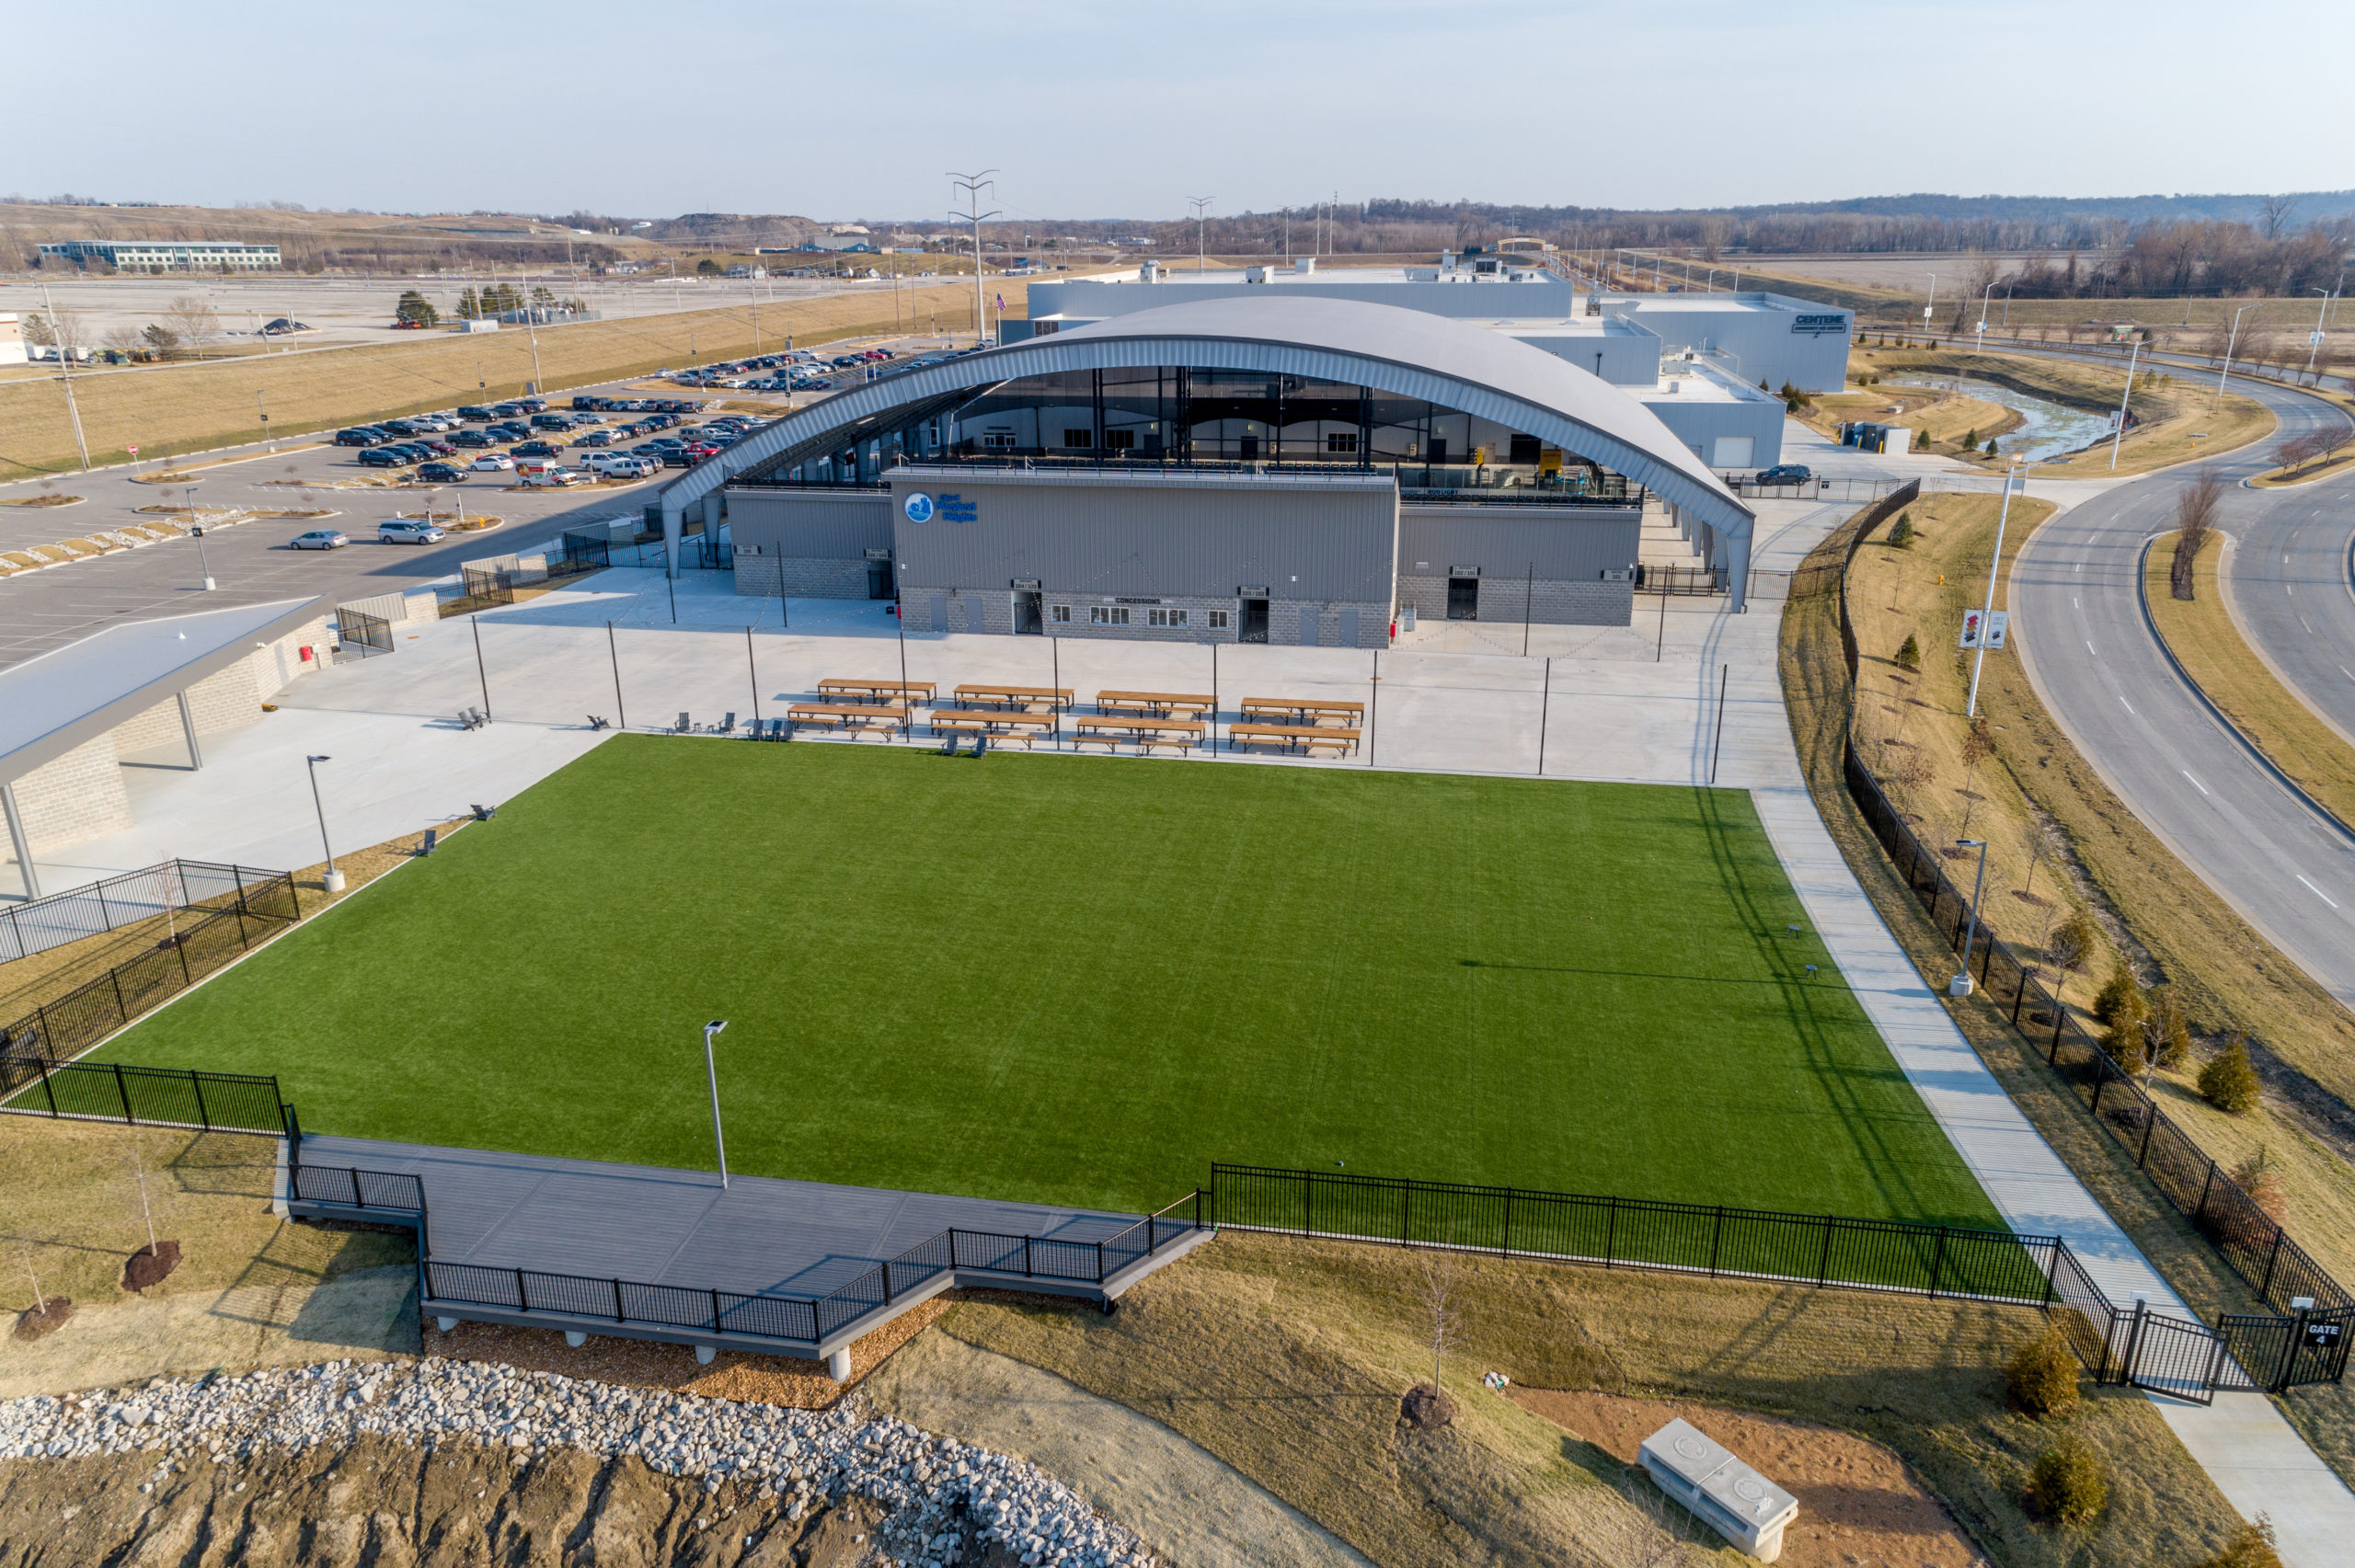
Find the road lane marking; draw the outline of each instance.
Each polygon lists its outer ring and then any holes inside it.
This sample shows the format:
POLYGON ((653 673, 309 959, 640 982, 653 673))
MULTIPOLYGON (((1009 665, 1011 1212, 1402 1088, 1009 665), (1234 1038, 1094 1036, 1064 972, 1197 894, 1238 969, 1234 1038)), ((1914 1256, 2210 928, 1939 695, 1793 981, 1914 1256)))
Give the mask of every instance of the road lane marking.
POLYGON ((2314 632, 2313 626, 2301 614, 2298 618, 2305 631, 2311 635, 2314 632))
POLYGON ((2335 910, 2340 907, 2336 901, 2303 875, 2298 875, 2297 879, 2330 907, 2335 910))
POLYGON ((2085 644, 2091 656, 2097 657, 2097 653, 2090 640, 2087 640, 2085 644))
POLYGON ((2131 715, 2139 716, 2127 700, 2121 695, 2118 698, 2131 715))
POLYGON ((2293 596, 2294 594, 2294 584, 2285 584, 2285 593, 2293 596))
POLYGON ((2187 770, 2179 770, 2188 780, 2205 796, 2211 794, 2200 782, 2187 770))

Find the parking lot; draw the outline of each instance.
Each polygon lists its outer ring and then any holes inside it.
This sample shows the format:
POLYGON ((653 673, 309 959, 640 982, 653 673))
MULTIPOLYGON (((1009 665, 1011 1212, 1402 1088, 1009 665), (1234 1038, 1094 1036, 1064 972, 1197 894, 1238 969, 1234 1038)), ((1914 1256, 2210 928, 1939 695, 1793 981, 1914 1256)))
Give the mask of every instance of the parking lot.
POLYGON ((454 576, 461 561, 531 546, 575 524, 637 512, 649 486, 759 421, 828 395, 877 364, 901 366, 943 349, 937 339, 885 338, 826 345, 823 361, 883 349, 898 357, 843 370, 776 355, 775 366, 735 360, 549 395, 540 409, 485 404, 481 411, 514 410, 491 419, 406 420, 366 446, 332 444, 333 434, 176 458, 170 470, 152 463, 0 486, 0 500, 78 496, 73 506, 0 506, 0 551, 17 551, 160 521, 204 526, 203 538, 180 537, 0 579, 0 666, 86 635, 107 623, 320 593, 333 602, 398 590, 454 576), (379 544, 383 523, 428 512, 501 519, 490 530, 408 535, 418 543, 379 544), (296 538, 323 529, 341 532, 348 546, 295 549, 296 538), (795 373, 806 383, 798 394, 772 392, 748 383, 795 373), (569 476, 523 484, 533 464, 569 476), (372 454, 398 444, 423 448, 403 460, 372 454), (533 428, 534 415, 566 417, 566 429, 533 428), (574 410, 576 397, 627 406, 574 410), (327 514, 272 517, 267 511, 327 514))

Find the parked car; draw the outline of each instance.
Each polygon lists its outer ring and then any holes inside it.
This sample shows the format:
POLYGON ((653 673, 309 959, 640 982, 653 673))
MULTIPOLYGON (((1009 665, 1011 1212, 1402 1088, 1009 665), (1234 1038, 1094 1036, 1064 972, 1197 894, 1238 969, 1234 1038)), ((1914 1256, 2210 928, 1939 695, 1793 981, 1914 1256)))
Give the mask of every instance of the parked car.
POLYGON ((611 446, 615 439, 615 431, 605 429, 589 430, 578 439, 577 445, 592 448, 611 446))
POLYGON ((361 452, 357 460, 361 465, 387 468, 406 467, 412 460, 404 456, 395 448, 379 446, 369 448, 361 452))
POLYGON ((418 427, 410 421, 404 419, 390 419, 383 422, 379 428, 399 437, 409 437, 419 433, 418 427))
POLYGON ((445 531, 423 520, 396 519, 380 523, 379 543, 386 544, 429 544, 438 543, 447 537, 445 531))
POLYGON ((590 471, 603 478, 638 478, 650 475, 659 470, 659 464, 654 461, 626 452, 600 452, 591 453, 585 461, 590 471))
POLYGON ((462 467, 447 463, 437 462, 421 464, 417 471, 416 477, 422 481, 438 484, 459 483, 464 482, 465 471, 462 467))
POLYGON ((574 422, 570 416, 563 413, 535 413, 531 416, 528 422, 531 427, 536 429, 554 430, 570 429, 574 422))
POLYGON ((661 459, 663 466, 692 467, 699 459, 683 448, 664 449, 661 459))
POLYGON ((452 439, 454 446, 460 448, 487 448, 496 444, 494 438, 485 431, 473 429, 462 429, 454 434, 452 439))
POLYGON ((660 464, 665 452, 665 449, 649 441, 632 447, 629 452, 630 455, 660 464))
POLYGON ((511 454, 517 458, 554 459, 561 455, 560 448, 544 440, 532 440, 519 443, 511 449, 511 454))
POLYGON ((333 440, 333 444, 338 446, 365 448, 376 446, 387 438, 370 427, 354 427, 339 430, 333 440))
POLYGON ((290 543, 290 547, 299 550, 331 550, 350 544, 348 536, 339 531, 327 529, 310 531, 295 536, 290 543))
POLYGON ((665 435, 653 438, 650 444, 659 450, 665 452, 681 449, 689 443, 684 440, 675 436, 665 435))
POLYGON ((515 466, 514 461, 504 453, 489 452, 475 459, 468 466, 472 472, 496 472, 511 471, 515 466))
POLYGON ((463 421, 480 423, 490 422, 499 417, 489 407, 476 406, 463 406, 457 411, 458 418, 463 421))
POLYGON ((420 445, 435 455, 444 457, 454 455, 457 450, 454 442, 435 437, 429 437, 415 444, 420 445))
POLYGON ((531 433, 527 426, 516 421, 509 421, 488 427, 488 433, 500 440, 512 441, 530 439, 531 433))
POLYGON ((1785 464, 1758 472, 1752 483, 1761 486, 1786 486, 1804 484, 1811 481, 1813 475, 1809 468, 1803 464, 1785 464))
POLYGON ((546 400, 533 395, 514 400, 524 412, 535 414, 546 410, 547 406, 546 400))

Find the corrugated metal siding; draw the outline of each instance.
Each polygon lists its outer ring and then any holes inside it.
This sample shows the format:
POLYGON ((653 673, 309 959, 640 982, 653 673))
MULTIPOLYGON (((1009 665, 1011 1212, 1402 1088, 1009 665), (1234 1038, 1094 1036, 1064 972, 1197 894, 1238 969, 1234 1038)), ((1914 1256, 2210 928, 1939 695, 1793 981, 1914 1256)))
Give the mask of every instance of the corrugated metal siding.
POLYGON ((850 495, 730 489, 728 493, 728 512, 732 542, 739 547, 757 546, 763 555, 780 554, 787 557, 860 559, 869 548, 889 548, 892 543, 893 498, 879 491, 850 495))
POLYGON ((1479 567, 1483 578, 1523 578, 1534 568, 1537 579, 1565 581, 1598 580, 1603 571, 1630 568, 1637 562, 1642 517, 1638 509, 1414 505, 1400 509, 1398 559, 1401 575, 1443 577, 1454 567, 1479 567))
POLYGON ((1147 480, 1066 482, 964 474, 893 477, 897 547, 907 586, 1006 589, 1016 578, 1038 578, 1048 590, 1081 594, 1189 597, 1233 596, 1240 586, 1266 584, 1275 599, 1386 601, 1393 576, 1397 508, 1390 485, 1271 483, 1223 485, 1147 480), (918 488, 936 498, 955 495, 977 505, 974 522, 906 522, 895 501, 918 488))

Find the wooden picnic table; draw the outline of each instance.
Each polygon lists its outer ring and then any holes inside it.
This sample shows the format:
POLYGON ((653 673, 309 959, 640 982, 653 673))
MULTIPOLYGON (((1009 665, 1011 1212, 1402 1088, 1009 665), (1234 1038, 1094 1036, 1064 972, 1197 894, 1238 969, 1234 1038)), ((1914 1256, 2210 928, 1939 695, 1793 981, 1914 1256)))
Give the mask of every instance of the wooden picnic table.
POLYGON ((934 733, 973 732, 997 734, 1052 734, 1056 722, 1051 716, 1004 711, 934 708, 928 713, 927 723, 934 733))
POLYGON ((1069 688, 1053 688, 974 683, 965 683, 955 687, 954 696, 960 704, 989 704, 994 706, 1044 704, 1051 708, 1063 709, 1073 705, 1074 691, 1069 688))
POLYGON ((1363 718, 1364 703, 1334 699, 1261 698, 1243 698, 1237 709, 1246 718, 1272 719, 1280 715, 1290 717, 1300 723, 1320 722, 1328 718, 1341 720, 1351 727, 1363 718))
POLYGON ((1074 746, 1090 742, 1117 746, 1123 738, 1132 739, 1144 750, 1160 744, 1189 749, 1203 742, 1206 725, 1200 719, 1166 719, 1130 714, 1082 716, 1074 719, 1074 746))
POLYGON ((798 702, 789 705, 787 717, 796 725, 806 723, 830 725, 844 727, 898 728, 906 727, 911 710, 907 705, 896 704, 833 704, 798 702))
POLYGON ((1280 744, 1287 750, 1336 749, 1355 751, 1361 737, 1360 729, 1264 723, 1240 723, 1228 726, 1227 738, 1230 750, 1239 744, 1280 744))
POLYGON ((1216 698, 1212 694, 1123 691, 1102 691, 1097 694, 1097 706, 1103 712, 1135 711, 1160 715, 1176 714, 1181 711, 1197 716, 1215 711, 1216 698))
POLYGON ((895 697, 906 700, 931 701, 936 691, 936 683, 927 681, 873 681, 830 677, 818 681, 817 688, 821 696, 847 698, 863 701, 882 702, 895 697))

